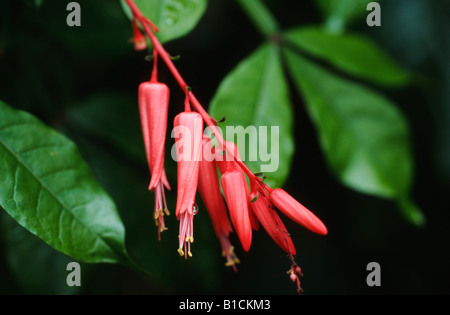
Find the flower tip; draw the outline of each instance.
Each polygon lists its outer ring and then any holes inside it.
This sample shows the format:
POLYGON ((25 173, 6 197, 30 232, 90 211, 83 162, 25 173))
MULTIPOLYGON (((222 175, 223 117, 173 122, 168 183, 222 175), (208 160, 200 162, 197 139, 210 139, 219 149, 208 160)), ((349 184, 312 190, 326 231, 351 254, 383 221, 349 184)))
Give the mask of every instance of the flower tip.
POLYGON ((137 38, 133 40, 134 44, 134 47, 135 51, 141 51, 146 50, 148 46, 147 45, 145 38, 139 39, 137 38))
POLYGON ((317 232, 316 232, 317 234, 325 236, 328 235, 328 231, 325 225, 321 222, 322 224, 322 226, 318 228, 317 232))
POLYGON ((297 223, 303 226, 313 232, 320 235, 327 235, 328 233, 327 229, 323 222, 314 214, 309 210, 301 204, 285 191, 278 188, 273 190, 270 196, 272 202, 277 208, 291 219, 297 223))
POLYGON ((310 212, 310 221, 309 225, 306 225, 306 227, 316 234, 322 235, 324 236, 328 234, 328 232, 327 228, 323 222, 316 216, 310 212))
POLYGON ((241 240, 242 246, 245 252, 248 252, 250 250, 251 244, 251 236, 250 238, 245 240, 241 240))

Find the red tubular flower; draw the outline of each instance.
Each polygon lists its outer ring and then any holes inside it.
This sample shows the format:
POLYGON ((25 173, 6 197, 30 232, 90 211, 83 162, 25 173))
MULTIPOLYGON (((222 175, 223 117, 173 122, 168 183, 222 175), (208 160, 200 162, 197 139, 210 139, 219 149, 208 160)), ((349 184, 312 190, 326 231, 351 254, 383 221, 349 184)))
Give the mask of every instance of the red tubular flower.
POLYGON ((195 199, 198 183, 199 171, 202 149, 203 120, 199 114, 194 112, 184 112, 179 114, 175 117, 174 126, 175 141, 177 158, 177 165, 178 175, 176 217, 180 220, 179 245, 178 252, 182 255, 187 255, 192 256, 190 249, 190 245, 193 241, 193 215, 197 212, 197 208, 195 204, 195 199))
POLYGON ((210 216, 217 236, 221 244, 223 256, 225 256, 227 260, 226 266, 232 266, 235 271, 237 270, 235 264, 240 262, 234 253, 234 249, 229 240, 229 233, 233 231, 228 217, 225 202, 221 193, 219 181, 215 163, 206 159, 205 158, 205 153, 209 153, 212 157, 213 152, 206 152, 208 148, 212 148, 210 139, 206 137, 203 137, 203 158, 200 163, 198 189, 203 201, 210 216))
MULTIPOLYGON (((225 148, 221 150, 217 150, 216 155, 216 163, 222 175, 227 169, 232 169, 238 171, 244 179, 245 185, 245 189, 248 196, 250 194, 250 190, 247 182, 245 173, 239 165, 234 161, 241 161, 238 149, 234 142, 225 142, 225 148)), ((248 206, 249 210, 249 216, 251 224, 253 230, 257 231, 259 228, 259 224, 258 220, 253 212, 249 204, 248 206)))
MULTIPOLYGON (((226 206, 222 195, 220 189, 219 181, 215 164, 213 161, 207 161, 204 157, 200 163, 199 178, 198 189, 211 218, 218 238, 222 233, 228 236, 231 231, 232 233, 232 228, 228 218, 226 206)), ((211 140, 205 136, 203 139, 203 148, 209 146, 211 140)))
POLYGON ((295 222, 316 233, 321 235, 325 235, 328 233, 326 227, 319 218, 318 218, 310 211, 302 205, 285 191, 282 189, 279 188, 271 190, 270 195, 270 199, 274 206, 295 222))
POLYGON ((133 32, 134 34, 132 40, 134 44, 134 47, 136 51, 139 51, 147 49, 147 44, 145 36, 143 35, 138 26, 136 19, 133 19, 132 24, 133 28, 133 32))
POLYGON ((165 174, 164 165, 165 141, 167 126, 168 109, 169 105, 170 91, 166 84, 158 82, 151 81, 142 83, 139 88, 139 104, 141 119, 143 133, 149 167, 152 175, 149 187, 149 190, 154 190, 161 181, 167 189, 171 189, 165 174))
POLYGON ((252 237, 252 229, 249 215, 248 196, 246 188, 247 184, 241 173, 233 169, 229 169, 224 173, 222 175, 221 182, 232 223, 244 250, 247 251, 250 249, 252 237))
POLYGON ((166 229, 163 216, 165 212, 169 216, 164 193, 164 186, 170 190, 170 186, 167 180, 164 168, 164 160, 165 142, 169 101, 170 93, 169 89, 165 84, 157 82, 155 76, 151 81, 142 83, 139 87, 138 97, 139 99, 139 108, 144 141, 146 152, 147 160, 151 174, 151 178, 149 190, 155 191, 155 203, 154 216, 157 227, 159 225, 158 234, 160 240, 160 233, 166 229))

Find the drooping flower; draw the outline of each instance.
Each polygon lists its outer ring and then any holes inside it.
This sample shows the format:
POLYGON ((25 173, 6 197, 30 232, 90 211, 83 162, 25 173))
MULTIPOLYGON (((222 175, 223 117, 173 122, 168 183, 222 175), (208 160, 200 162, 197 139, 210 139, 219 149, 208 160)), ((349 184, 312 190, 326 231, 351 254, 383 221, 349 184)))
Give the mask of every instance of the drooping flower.
POLYGON ((237 270, 235 264, 240 262, 234 253, 234 247, 230 244, 229 235, 232 229, 227 213, 226 205, 221 192, 216 166, 213 159, 207 160, 210 156, 214 157, 214 154, 210 139, 204 135, 202 143, 202 147, 203 157, 200 163, 198 189, 203 201, 212 221, 216 235, 220 242, 222 249, 222 254, 227 258, 226 266, 232 266, 235 271, 237 270))
POLYGON ((232 169, 228 169, 222 174, 221 181, 222 186, 226 202, 234 228, 244 250, 247 251, 250 249, 252 238, 252 229, 249 215, 248 198, 247 192, 245 188, 247 184, 241 173, 232 169))
MULTIPOLYGON (((227 169, 231 169, 239 172, 246 183, 245 188, 247 195, 251 194, 247 182, 245 173, 242 169, 235 161, 242 161, 237 147, 235 143, 228 141, 224 141, 224 149, 219 144, 216 150, 215 159, 216 163, 222 175, 227 169)), ((248 206, 249 212, 248 212, 252 229, 256 231, 259 229, 259 224, 258 220, 253 212, 249 204, 248 206)))
POLYGON ((151 81, 142 83, 139 87, 138 96, 140 117, 147 159, 151 175, 149 190, 155 191, 155 203, 154 216, 155 222, 158 227, 158 237, 160 240, 160 233, 167 229, 164 222, 164 214, 169 215, 164 192, 164 187, 170 190, 170 186, 166 177, 164 166, 165 141, 166 135, 168 110, 170 93, 169 88, 165 84, 158 82, 154 75, 151 81))
POLYGON ((276 243, 279 246, 291 256, 295 255, 296 253, 295 247, 287 230, 271 203, 266 194, 260 193, 254 197, 250 204, 252 209, 260 223, 269 235, 276 243))
POLYGON ((279 188, 273 189, 266 185, 259 179, 255 177, 251 182, 252 191, 248 198, 252 198, 251 205, 255 214, 269 235, 281 248, 287 252, 291 262, 291 269, 287 272, 292 282, 296 284, 298 293, 303 294, 300 279, 302 275, 301 269, 294 260, 294 256, 296 253, 295 248, 290 236, 276 211, 279 210, 289 217, 292 220, 316 233, 323 235, 327 235, 327 228, 312 212, 307 209, 285 191, 279 188))
POLYGON ((195 204, 195 199, 198 183, 199 171, 202 149, 203 119, 199 113, 185 111, 176 116, 174 122, 174 130, 177 165, 177 197, 176 216, 180 222, 179 235, 179 246, 178 251, 180 255, 191 256, 190 246, 193 241, 193 216, 199 210, 195 204))

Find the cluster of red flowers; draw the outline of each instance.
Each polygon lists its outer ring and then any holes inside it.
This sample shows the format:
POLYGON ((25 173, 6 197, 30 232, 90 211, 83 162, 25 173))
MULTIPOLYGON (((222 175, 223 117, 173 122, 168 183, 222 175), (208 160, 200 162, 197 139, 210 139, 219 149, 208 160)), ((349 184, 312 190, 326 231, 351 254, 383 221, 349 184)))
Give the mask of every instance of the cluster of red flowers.
POLYGON ((277 209, 297 223, 318 234, 327 235, 327 230, 324 224, 313 214, 285 191, 279 188, 273 189, 264 183, 263 179, 251 172, 241 159, 234 143, 226 142, 218 131, 217 122, 209 116, 197 100, 176 69, 168 55, 153 33, 157 28, 146 18, 142 15, 132 0, 126 0, 133 13, 134 44, 137 50, 147 49, 146 41, 137 24, 139 22, 151 40, 154 50, 154 67, 150 81, 142 83, 139 88, 139 106, 143 135, 151 177, 149 189, 155 192, 155 208, 154 216, 158 229, 158 238, 165 229, 164 214, 169 215, 166 202, 164 188, 171 190, 164 169, 164 152, 170 92, 168 86, 157 81, 157 63, 158 57, 162 58, 186 94, 184 110, 174 118, 174 129, 181 126, 184 131, 175 134, 175 140, 177 156, 177 193, 176 216, 179 221, 179 242, 178 251, 181 256, 192 257, 191 246, 193 242, 193 219, 198 210, 195 199, 198 190, 211 219, 225 257, 227 266, 232 266, 236 271, 236 265, 239 261, 229 240, 230 233, 234 230, 245 252, 250 249, 252 238, 252 230, 258 230, 260 223, 270 236, 291 258, 291 268, 288 272, 291 279, 301 291, 299 278, 302 272, 293 259, 296 252, 293 242, 278 214, 277 209), (210 128, 217 142, 215 146, 210 138, 204 134, 204 123, 210 128), (205 151, 214 158, 204 158, 205 151), (221 175, 219 180, 217 169, 221 175))

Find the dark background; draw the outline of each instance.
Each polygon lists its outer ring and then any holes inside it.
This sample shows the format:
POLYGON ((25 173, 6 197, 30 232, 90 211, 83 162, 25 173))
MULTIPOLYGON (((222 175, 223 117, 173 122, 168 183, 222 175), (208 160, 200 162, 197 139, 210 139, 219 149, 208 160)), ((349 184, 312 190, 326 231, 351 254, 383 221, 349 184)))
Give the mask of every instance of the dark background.
MULTIPOLYGON (((131 256, 154 275, 150 278, 120 266, 82 264, 83 282, 80 291, 65 287, 66 265, 71 259, 55 251, 19 227, 4 213, 0 213, 3 221, 0 246, 0 293, 171 294, 295 294, 295 288, 285 273, 290 267, 288 258, 262 230, 255 233, 251 251, 245 254, 232 236, 240 262, 237 273, 226 267, 206 211, 196 216, 196 238, 192 259, 185 261, 176 252, 177 223, 173 215, 167 220, 169 227, 159 243, 152 218, 153 196, 146 191, 148 175, 140 132, 137 103, 137 85, 150 76, 151 63, 145 60, 146 52, 135 52, 128 40, 132 35, 130 24, 118 1, 78 1, 82 8, 82 27, 75 29, 66 26, 65 1, 45 0, 40 8, 24 1, 0 0, 0 99, 13 106, 30 112, 75 141, 96 177, 116 202, 127 230, 127 242, 131 256)), ((395 101, 409 120, 416 167, 413 198, 422 209, 428 222, 424 228, 414 227, 404 220, 394 203, 355 192, 342 186, 328 168, 319 146, 315 131, 299 95, 292 89, 291 97, 295 113, 296 151, 290 176, 284 188, 310 208, 325 222, 329 230, 328 237, 315 236, 285 219, 297 249, 297 260, 305 275, 301 282, 306 294, 449 294, 450 188, 450 43, 449 0, 387 0, 382 4, 382 28, 368 28, 364 20, 352 23, 351 31, 367 33, 402 65, 417 75, 417 82, 400 89, 377 89, 395 101), (381 288, 371 288, 366 285, 366 265, 373 260, 381 265, 381 288)), ((206 108, 222 79, 244 58, 260 45, 263 39, 234 0, 210 0, 207 11, 196 28, 189 35, 164 45, 171 54, 182 56, 175 64, 206 108)), ((322 23, 323 19, 313 1, 265 1, 283 28, 322 23)), ((163 65, 160 69, 160 79, 172 88, 170 122, 183 105, 183 94, 163 65)), ((176 165, 169 159, 166 165, 171 183, 175 183, 176 165)), ((174 210, 175 193, 169 192, 169 203, 174 210)))

